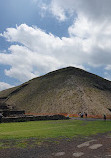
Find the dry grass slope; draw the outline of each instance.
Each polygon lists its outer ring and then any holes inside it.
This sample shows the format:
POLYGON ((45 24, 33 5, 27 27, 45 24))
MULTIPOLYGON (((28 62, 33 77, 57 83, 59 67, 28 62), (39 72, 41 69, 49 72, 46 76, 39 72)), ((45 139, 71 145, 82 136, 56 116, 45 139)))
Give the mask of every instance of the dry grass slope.
POLYGON ((51 72, 43 76, 36 78, 33 79, 19 86, 0 92, 0 98, 6 97, 6 103, 9 104, 13 105, 18 109, 22 109, 27 111, 25 112, 38 113, 76 113, 84 111, 89 113, 90 114, 110 114, 108 108, 111 108, 111 82, 104 79, 96 75, 92 74, 80 69, 72 67, 69 67, 51 72))

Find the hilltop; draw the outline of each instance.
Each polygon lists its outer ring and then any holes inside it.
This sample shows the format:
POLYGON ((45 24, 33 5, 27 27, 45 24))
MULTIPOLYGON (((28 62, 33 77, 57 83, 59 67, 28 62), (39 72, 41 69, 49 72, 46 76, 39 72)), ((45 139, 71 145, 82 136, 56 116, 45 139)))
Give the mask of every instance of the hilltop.
POLYGON ((14 106, 16 109, 20 110, 24 110, 28 113, 71 113, 86 112, 89 114, 110 114, 110 111, 107 109, 111 109, 111 82, 102 78, 98 76, 85 71, 78 68, 72 67, 69 67, 61 69, 49 73, 43 76, 38 77, 31 80, 19 86, 5 90, 0 92, 0 102, 4 101, 6 104, 14 106))

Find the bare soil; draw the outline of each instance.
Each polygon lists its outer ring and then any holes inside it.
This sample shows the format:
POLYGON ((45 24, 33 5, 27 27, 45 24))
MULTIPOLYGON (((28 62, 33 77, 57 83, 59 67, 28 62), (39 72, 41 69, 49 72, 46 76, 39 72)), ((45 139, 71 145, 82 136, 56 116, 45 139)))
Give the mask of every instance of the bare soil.
POLYGON ((28 146, 26 147, 14 147, 13 144, 13 140, 12 142, 12 146, 11 146, 8 148, 6 148, 0 149, 0 158, 54 158, 58 157, 63 158, 71 158, 75 157, 86 158, 107 158, 111 157, 111 133, 106 133, 104 134, 97 134, 99 135, 83 138, 79 138, 67 139, 69 138, 61 139, 50 139, 43 141, 45 142, 40 142, 33 138, 28 140, 28 146), (34 141, 36 141, 36 144, 34 144, 34 141))

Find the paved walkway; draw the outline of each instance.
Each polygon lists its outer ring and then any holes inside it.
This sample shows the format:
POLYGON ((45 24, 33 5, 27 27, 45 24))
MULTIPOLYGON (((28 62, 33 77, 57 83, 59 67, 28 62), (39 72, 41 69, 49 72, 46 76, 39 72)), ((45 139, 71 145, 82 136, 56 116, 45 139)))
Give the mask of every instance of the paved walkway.
MULTIPOLYGON (((70 117, 70 119, 79 120, 91 121, 95 121, 99 120, 100 121, 104 121, 104 119, 96 118, 87 118, 83 117, 85 118, 75 117, 70 117)), ((107 119, 106 121, 111 121, 111 119, 107 119)))

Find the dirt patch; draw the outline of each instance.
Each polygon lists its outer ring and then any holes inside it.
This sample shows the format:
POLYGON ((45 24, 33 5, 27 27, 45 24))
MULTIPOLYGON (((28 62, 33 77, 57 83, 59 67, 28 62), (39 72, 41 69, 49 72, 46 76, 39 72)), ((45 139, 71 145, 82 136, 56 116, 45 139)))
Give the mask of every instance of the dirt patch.
POLYGON ((111 156, 111 138, 109 135, 109 133, 105 134, 99 134, 95 136, 84 138, 75 138, 71 139, 67 138, 63 139, 48 139, 44 141, 37 139, 34 138, 20 141, 21 140, 11 141, 1 141, 0 150, 0 158, 54 158, 58 157, 63 158, 70 158, 74 157, 87 158, 91 158, 98 157, 96 158, 102 157, 100 158, 105 158, 109 157, 110 154, 111 156), (96 144, 102 145, 98 147, 94 150, 93 150, 88 147, 94 146, 96 144), (2 148, 1 146, 4 146, 4 143, 7 143, 7 147, 2 148))

